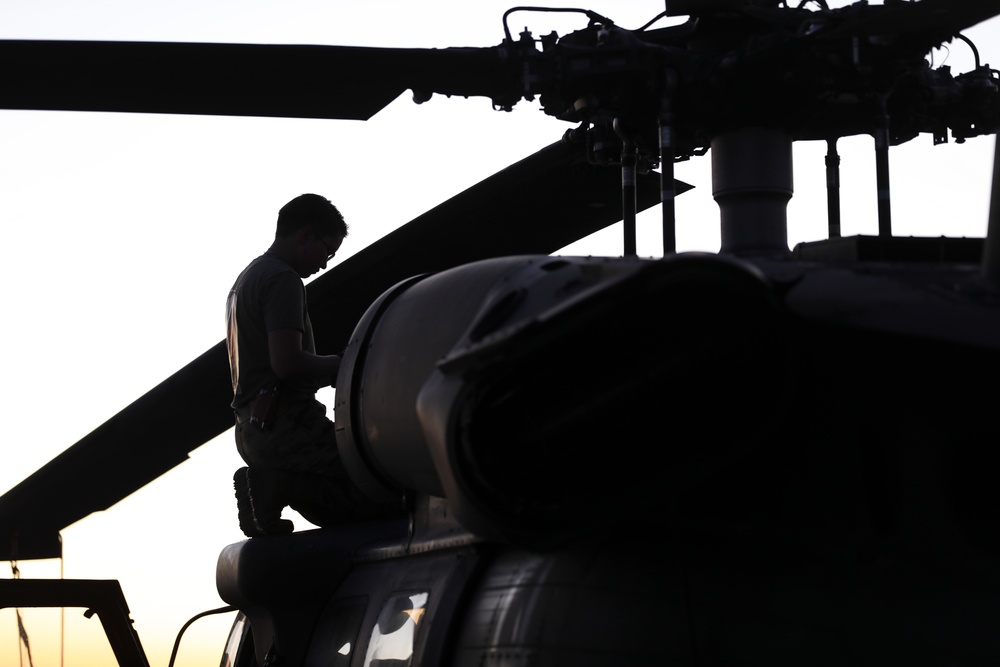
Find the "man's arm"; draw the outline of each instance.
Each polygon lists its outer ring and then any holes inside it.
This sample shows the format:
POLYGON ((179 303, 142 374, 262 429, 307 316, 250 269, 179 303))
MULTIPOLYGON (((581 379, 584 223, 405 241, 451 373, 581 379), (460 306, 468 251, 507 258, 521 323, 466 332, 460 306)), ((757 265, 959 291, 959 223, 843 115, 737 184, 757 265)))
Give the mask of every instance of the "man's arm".
POLYGON ((283 380, 314 381, 318 386, 335 385, 341 358, 335 355, 317 355, 302 350, 302 331, 291 328, 282 328, 268 332, 268 344, 270 365, 277 376, 283 380))

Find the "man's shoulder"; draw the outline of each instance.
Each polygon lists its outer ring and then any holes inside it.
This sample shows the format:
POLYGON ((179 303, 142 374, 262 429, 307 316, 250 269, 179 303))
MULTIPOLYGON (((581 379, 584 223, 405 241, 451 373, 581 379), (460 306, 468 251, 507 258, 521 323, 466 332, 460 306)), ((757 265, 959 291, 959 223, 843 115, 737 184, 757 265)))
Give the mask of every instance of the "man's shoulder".
POLYGON ((270 253, 266 253, 252 260, 243 273, 250 272, 269 274, 271 273, 278 274, 289 273, 298 277, 291 265, 279 257, 270 253))
POLYGON ((241 285, 252 284, 260 285, 274 280, 289 281, 301 284, 301 280, 291 266, 283 260, 273 255, 266 253, 252 260, 237 279, 233 289, 238 289, 241 285))

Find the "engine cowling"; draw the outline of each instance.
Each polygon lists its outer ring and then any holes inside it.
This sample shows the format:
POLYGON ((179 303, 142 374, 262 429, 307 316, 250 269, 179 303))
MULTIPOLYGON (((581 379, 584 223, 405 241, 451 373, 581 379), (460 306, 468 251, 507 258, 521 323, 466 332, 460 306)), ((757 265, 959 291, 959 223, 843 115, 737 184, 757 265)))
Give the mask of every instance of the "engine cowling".
POLYGON ((555 543, 598 527, 662 512, 670 495, 708 468, 751 448, 776 418, 776 393, 787 387, 780 339, 779 310, 767 280, 754 268, 735 259, 704 255, 682 255, 659 261, 595 258, 514 257, 489 260, 401 283, 379 298, 359 324, 345 355, 338 384, 336 415, 339 449, 354 479, 376 500, 400 488, 446 497, 456 517, 471 531, 490 538, 534 545, 555 543))

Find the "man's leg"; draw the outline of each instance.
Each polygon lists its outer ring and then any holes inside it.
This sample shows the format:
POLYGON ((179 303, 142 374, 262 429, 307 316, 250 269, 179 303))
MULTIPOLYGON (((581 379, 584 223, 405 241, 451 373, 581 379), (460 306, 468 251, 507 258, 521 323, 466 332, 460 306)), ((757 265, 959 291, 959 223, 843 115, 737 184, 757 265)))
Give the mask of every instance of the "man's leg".
POLYGON ((276 466, 281 472, 280 493, 289 505, 311 523, 323 527, 373 519, 400 516, 405 513, 401 493, 399 501, 385 507, 376 506, 361 492, 350 478, 341 461, 337 449, 334 423, 327 418, 325 406, 314 400, 299 405, 283 414, 295 427, 280 444, 281 462, 276 466))
POLYGON ((248 422, 236 425, 236 440, 239 454, 250 465, 237 471, 234 480, 241 531, 249 537, 286 534, 293 531, 295 525, 290 521, 281 519, 281 511, 288 504, 278 491, 278 472, 264 455, 275 448, 276 433, 262 432, 248 422))
POLYGON ((290 507, 300 513, 306 520, 320 527, 326 527, 362 521, 399 517, 405 514, 403 495, 393 502, 378 506, 363 494, 349 478, 345 470, 338 465, 340 472, 327 470, 325 475, 283 471, 280 484, 287 492, 286 498, 290 507))

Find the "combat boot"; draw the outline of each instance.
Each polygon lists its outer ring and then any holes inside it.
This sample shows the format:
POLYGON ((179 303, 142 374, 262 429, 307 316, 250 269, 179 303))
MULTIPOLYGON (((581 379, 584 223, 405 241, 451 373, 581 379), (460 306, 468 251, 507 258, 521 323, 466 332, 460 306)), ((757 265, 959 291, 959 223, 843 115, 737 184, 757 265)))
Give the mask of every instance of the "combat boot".
POLYGON ((256 537, 262 535, 255 522, 253 508, 249 489, 248 472, 248 468, 245 466, 238 469, 234 474, 233 480, 237 504, 239 524, 241 531, 249 538, 256 537))
POLYGON ((260 535, 272 536, 288 534, 294 531, 294 524, 289 520, 281 519, 281 512, 287 503, 281 499, 278 489, 278 472, 271 469, 252 466, 248 468, 247 479, 255 526, 260 535))

